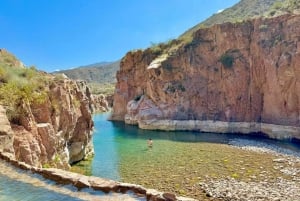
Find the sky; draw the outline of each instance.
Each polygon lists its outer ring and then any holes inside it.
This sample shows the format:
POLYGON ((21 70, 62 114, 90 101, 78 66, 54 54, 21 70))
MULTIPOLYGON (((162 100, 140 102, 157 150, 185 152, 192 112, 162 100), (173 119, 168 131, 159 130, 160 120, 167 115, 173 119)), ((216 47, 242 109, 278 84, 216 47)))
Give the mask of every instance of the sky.
POLYGON ((14 0, 0 0, 0 48, 4 48, 15 55, 26 65, 30 66, 34 65, 41 70, 52 72, 59 69, 61 70, 104 61, 115 61, 122 58, 129 51, 135 49, 143 49, 148 47, 153 43, 165 42, 171 39, 176 38, 184 32, 195 25, 221 10, 230 7, 240 0, 126 0, 14 0))

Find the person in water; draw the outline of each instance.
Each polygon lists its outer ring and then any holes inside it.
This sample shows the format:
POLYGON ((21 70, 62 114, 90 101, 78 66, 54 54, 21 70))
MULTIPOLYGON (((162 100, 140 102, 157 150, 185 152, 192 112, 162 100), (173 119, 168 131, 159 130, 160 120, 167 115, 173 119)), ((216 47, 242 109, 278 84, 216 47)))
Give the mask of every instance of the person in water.
POLYGON ((148 147, 152 147, 153 146, 153 142, 151 138, 149 138, 147 142, 148 146, 148 147))

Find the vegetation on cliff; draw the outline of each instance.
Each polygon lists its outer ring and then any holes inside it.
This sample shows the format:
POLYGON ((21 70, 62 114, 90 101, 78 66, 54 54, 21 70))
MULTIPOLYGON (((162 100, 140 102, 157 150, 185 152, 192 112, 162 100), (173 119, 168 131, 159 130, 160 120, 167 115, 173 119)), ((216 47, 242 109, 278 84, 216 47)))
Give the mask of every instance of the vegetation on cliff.
POLYGON ((23 107, 25 105, 29 105, 35 103, 42 104, 46 99, 46 95, 47 95, 45 86, 47 86, 48 78, 40 72, 39 72, 33 67, 26 68, 20 64, 15 56, 10 54, 4 50, 1 50, 2 53, 5 52, 4 54, 1 54, 0 61, 0 103, 6 107, 7 113, 9 120, 15 123, 18 123, 19 116, 24 114, 23 107))

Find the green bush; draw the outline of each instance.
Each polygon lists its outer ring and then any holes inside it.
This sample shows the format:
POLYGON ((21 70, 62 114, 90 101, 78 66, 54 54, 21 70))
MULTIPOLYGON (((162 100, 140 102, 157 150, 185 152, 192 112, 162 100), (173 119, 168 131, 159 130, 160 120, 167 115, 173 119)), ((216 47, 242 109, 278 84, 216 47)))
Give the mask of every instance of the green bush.
POLYGON ((227 68, 231 68, 233 66, 234 62, 234 57, 226 53, 224 54, 220 57, 220 61, 223 65, 223 66, 227 68))
POLYGON ((45 89, 45 85, 47 81, 46 77, 41 75, 34 67, 27 68, 23 68, 11 66, 0 62, 0 103, 5 106, 7 110, 7 114, 10 121, 17 123, 20 115, 25 115, 24 106, 26 105, 28 106, 35 103, 38 104, 44 103, 47 97, 47 92, 45 89))
POLYGON ((150 48, 154 54, 159 55, 161 53, 162 53, 163 50, 162 45, 163 47, 162 43, 157 43, 159 44, 151 42, 151 44, 150 48))
POLYGON ((110 95, 114 94, 115 87, 115 83, 107 83, 103 84, 99 83, 89 83, 87 84, 90 89, 91 89, 91 93, 94 94, 99 94, 110 95))

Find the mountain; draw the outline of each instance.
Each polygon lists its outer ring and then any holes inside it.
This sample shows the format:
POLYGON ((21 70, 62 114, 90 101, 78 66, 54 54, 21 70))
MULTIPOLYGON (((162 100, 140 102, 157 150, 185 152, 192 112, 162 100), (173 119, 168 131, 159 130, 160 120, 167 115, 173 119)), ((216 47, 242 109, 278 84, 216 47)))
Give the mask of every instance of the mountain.
POLYGON ((113 62, 102 62, 78 67, 73 69, 58 71, 54 72, 54 74, 63 73, 66 75, 70 78, 76 80, 83 80, 87 82, 89 87, 90 87, 93 94, 113 94, 114 88, 114 86, 116 82, 116 73, 119 69, 120 65, 120 60, 113 62))
POLYGON ((84 80, 88 82, 89 83, 98 83, 102 84, 109 83, 115 83, 116 81, 116 72, 119 68, 120 64, 120 59, 119 61, 111 62, 103 62, 82 66, 67 70, 63 70, 54 72, 54 74, 60 73, 64 73, 66 75, 70 78, 76 80, 84 80))
MULTIPOLYGON (((122 60, 120 70, 117 76, 117 81, 114 99, 112 119, 124 121, 129 124, 134 124, 144 129, 179 130, 192 130, 212 132, 230 133, 243 132, 241 133, 262 132, 274 138, 295 138, 300 139, 300 125, 299 118, 300 98, 299 83, 300 71, 300 45, 300 14, 299 10, 300 1, 288 0, 280 2, 244 0, 231 9, 242 9, 241 5, 249 5, 248 9, 254 10, 263 5, 269 7, 260 11, 267 13, 271 11, 272 15, 265 17, 258 17, 237 22, 229 22, 215 25, 205 28, 194 29, 191 40, 183 43, 179 40, 142 50, 128 52, 122 60)), ((245 11, 236 13, 235 17, 241 14, 254 13, 245 11)))

